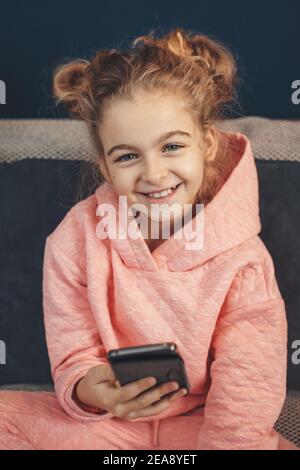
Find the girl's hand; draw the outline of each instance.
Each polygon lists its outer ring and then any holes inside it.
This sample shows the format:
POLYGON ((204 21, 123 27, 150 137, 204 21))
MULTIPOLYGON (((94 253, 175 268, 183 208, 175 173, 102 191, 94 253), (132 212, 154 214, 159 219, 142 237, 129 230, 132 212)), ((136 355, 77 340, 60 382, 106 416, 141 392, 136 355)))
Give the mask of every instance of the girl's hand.
POLYGON ((100 408, 111 413, 118 418, 129 419, 157 415, 169 407, 171 403, 181 396, 185 395, 186 389, 181 389, 176 392, 179 385, 175 382, 167 382, 156 387, 152 388, 154 384, 151 377, 143 378, 125 385, 121 387, 115 376, 110 364, 103 364, 92 368, 88 371, 87 375, 80 380, 77 385, 76 392, 78 398, 82 403, 93 407, 100 408), (171 395, 162 399, 160 398, 171 392, 175 392, 171 395))

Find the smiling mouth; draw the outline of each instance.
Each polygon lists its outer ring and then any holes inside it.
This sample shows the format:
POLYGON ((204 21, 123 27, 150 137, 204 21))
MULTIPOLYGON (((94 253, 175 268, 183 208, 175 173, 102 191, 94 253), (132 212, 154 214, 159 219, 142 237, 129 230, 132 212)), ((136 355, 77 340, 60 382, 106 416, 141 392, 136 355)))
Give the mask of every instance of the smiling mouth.
POLYGON ((151 201, 162 201, 166 200, 170 198, 176 193, 178 189, 181 185, 184 182, 182 182, 175 186, 175 188, 170 193, 165 196, 159 197, 154 197, 150 195, 148 194, 150 193, 138 193, 145 197, 147 199, 151 201))

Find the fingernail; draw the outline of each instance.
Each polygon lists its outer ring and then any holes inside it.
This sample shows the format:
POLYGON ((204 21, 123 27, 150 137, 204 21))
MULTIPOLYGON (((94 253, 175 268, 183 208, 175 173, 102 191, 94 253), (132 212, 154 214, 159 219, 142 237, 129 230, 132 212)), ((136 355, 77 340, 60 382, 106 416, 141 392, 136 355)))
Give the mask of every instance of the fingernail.
POLYGON ((151 386, 151 385, 155 385, 157 381, 156 378, 153 378, 149 379, 147 383, 151 386))
POLYGON ((182 392, 183 397, 185 394, 186 396, 188 392, 187 389, 183 389, 182 392))

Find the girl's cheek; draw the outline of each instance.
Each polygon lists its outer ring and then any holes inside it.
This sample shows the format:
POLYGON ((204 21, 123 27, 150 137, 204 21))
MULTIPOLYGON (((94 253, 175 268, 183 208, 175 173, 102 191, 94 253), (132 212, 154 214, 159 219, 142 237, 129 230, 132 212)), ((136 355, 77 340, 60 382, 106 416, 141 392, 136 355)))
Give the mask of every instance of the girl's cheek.
POLYGON ((118 193, 121 194, 125 195, 130 194, 130 193, 132 189, 133 185, 130 179, 128 178, 120 178, 116 175, 114 175, 114 177, 112 179, 113 184, 118 193))

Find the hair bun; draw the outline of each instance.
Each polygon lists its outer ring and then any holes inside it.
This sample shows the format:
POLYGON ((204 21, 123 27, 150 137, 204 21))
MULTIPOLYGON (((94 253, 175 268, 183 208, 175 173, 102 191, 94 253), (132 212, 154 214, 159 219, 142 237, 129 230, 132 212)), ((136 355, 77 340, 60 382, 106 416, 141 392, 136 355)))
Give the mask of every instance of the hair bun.
POLYGON ((60 65, 54 70, 53 89, 53 93, 57 100, 57 104, 62 101, 68 110, 74 115, 78 115, 82 116, 81 102, 82 96, 89 86, 89 81, 86 70, 90 62, 83 59, 78 59, 66 64, 60 65))
POLYGON ((204 63, 207 68, 208 74, 220 85, 221 81, 226 86, 231 89, 235 78, 236 70, 235 61, 231 52, 226 47, 206 36, 197 34, 192 36, 188 39, 193 51, 192 55, 204 63))
POLYGON ((234 58, 230 50, 219 42, 212 39, 206 35, 198 34, 193 34, 180 28, 177 28, 166 37, 168 49, 180 57, 184 57, 188 60, 199 62, 199 65, 206 70, 208 76, 220 88, 216 91, 219 96, 224 95, 233 94, 233 89, 236 76, 236 67, 234 58))
POLYGON ((205 93, 208 99, 206 101, 207 107, 211 106, 211 113, 207 113, 215 116, 217 118, 219 112, 225 104, 235 100, 236 96, 236 92, 235 87, 237 79, 237 70, 235 60, 230 50, 220 42, 210 38, 206 35, 198 34, 193 34, 189 31, 185 31, 178 27, 171 35, 169 39, 169 48, 178 55, 185 56, 187 60, 194 61, 205 71, 206 77, 204 81, 203 93, 205 93))
POLYGON ((202 70, 202 76, 205 83, 204 91, 212 97, 216 109, 224 103, 229 102, 235 98, 236 66, 234 57, 228 48, 221 43, 203 34, 194 34, 181 28, 175 28, 160 38, 155 38, 152 31, 149 35, 144 35, 140 36, 133 41, 133 45, 141 48, 143 55, 148 51, 150 55, 151 49, 156 49, 161 52, 162 56, 166 52, 171 53, 180 58, 186 63, 193 62, 199 65, 202 70))

